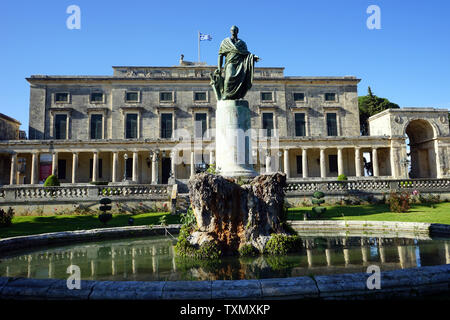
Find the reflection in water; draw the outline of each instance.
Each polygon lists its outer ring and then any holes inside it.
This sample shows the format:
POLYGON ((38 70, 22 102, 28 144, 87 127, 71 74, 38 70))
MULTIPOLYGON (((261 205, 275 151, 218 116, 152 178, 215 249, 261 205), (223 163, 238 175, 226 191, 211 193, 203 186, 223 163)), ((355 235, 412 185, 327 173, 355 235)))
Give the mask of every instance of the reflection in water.
POLYGON ((384 271, 388 270, 450 263, 450 240, 424 240, 400 238, 352 237, 318 237, 302 236, 302 246, 297 254, 279 257, 271 256, 261 256, 253 258, 226 257, 218 261, 208 261, 177 258, 174 252, 174 240, 164 237, 139 238, 72 245, 13 255, 0 258, 0 276, 38 278, 67 278, 66 268, 73 263, 80 267, 82 279, 103 280, 134 280, 141 281, 174 280, 249 279, 277 277, 288 277, 310 275, 357 272, 365 272, 368 265, 376 264, 384 271))

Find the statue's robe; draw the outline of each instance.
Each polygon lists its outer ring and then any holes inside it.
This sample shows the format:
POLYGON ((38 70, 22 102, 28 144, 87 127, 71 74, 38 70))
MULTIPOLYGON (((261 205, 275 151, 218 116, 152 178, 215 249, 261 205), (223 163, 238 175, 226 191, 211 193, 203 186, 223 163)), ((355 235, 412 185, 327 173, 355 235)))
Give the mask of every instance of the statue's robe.
POLYGON ((235 100, 243 98, 247 92, 252 87, 255 59, 255 55, 251 54, 247 49, 246 43, 239 39, 234 44, 230 38, 226 38, 221 43, 219 51, 219 55, 225 55, 224 78, 217 74, 212 77, 212 85, 214 86, 216 93, 220 93, 219 99, 224 100, 235 100))

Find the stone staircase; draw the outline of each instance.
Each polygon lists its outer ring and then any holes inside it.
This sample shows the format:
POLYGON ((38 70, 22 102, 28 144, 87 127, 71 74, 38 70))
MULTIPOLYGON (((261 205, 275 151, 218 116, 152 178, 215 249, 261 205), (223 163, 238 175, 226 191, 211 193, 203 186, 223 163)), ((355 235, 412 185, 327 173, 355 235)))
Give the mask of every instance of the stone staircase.
POLYGON ((187 193, 181 193, 183 194, 178 194, 177 199, 177 205, 176 203, 177 209, 177 214, 184 213, 186 212, 190 205, 190 201, 189 194, 187 193))

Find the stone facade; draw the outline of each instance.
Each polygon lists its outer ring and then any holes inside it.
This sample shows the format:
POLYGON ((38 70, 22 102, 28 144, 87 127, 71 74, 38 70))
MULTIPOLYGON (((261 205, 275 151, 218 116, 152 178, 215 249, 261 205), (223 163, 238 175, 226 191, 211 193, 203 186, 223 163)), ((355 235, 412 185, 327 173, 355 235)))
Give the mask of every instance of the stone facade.
MULTIPOLYGON (((62 183, 86 183, 92 181, 108 181, 116 183, 126 179, 135 183, 154 184, 185 181, 200 168, 215 161, 216 99, 210 86, 209 74, 216 66, 194 65, 167 67, 113 67, 113 76, 58 76, 34 75, 26 79, 30 84, 30 105, 29 140, 0 142, 0 152, 12 160, 8 171, 17 171, 19 160, 26 162, 23 182, 10 177, 10 183, 40 183, 46 173, 43 168, 58 174, 62 183), (206 131, 201 138, 195 136, 206 131)), ((370 136, 360 136, 357 84, 360 80, 353 76, 335 77, 292 77, 284 75, 284 68, 256 68, 253 87, 245 96, 250 108, 252 130, 271 129, 272 135, 267 137, 268 132, 259 132, 252 144, 252 168, 259 173, 282 171, 291 179, 323 180, 334 179, 341 173, 353 179, 384 177, 407 178, 407 166, 400 165, 407 156, 404 132, 390 130, 391 124, 379 125, 374 117, 371 121, 375 128, 370 136), (370 173, 364 169, 364 158, 372 164, 370 173), (386 127, 389 131, 379 131, 386 127)), ((449 144, 448 123, 447 131, 439 129, 435 137, 436 150, 447 150, 449 144)), ((443 177, 450 172, 439 164, 426 172, 429 177, 443 177)), ((440 123, 441 115, 422 113, 425 118, 440 123)), ((442 163, 450 153, 446 151, 434 158, 442 163)))
MULTIPOLYGON (((15 119, 1 113, 0 114, 0 140, 16 140, 20 138, 21 134, 20 127, 21 123, 15 119)), ((5 154, 0 154, 0 185, 9 183, 9 168, 11 160, 9 155, 5 154)))

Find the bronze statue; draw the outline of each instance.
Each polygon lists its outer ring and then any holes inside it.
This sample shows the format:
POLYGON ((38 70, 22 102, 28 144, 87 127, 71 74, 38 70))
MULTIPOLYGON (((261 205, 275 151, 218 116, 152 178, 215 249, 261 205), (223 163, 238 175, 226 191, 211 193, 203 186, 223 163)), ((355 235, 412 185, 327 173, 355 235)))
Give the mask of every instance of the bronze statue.
POLYGON ((231 26, 231 37, 224 39, 220 45, 218 61, 218 67, 213 74, 210 75, 211 79, 211 84, 216 95, 217 100, 235 100, 244 98, 245 95, 252 86, 254 70, 254 63, 260 60, 260 58, 249 52, 245 42, 237 37, 239 30, 237 26, 231 26), (225 58, 225 63, 223 67, 222 66, 224 56, 225 58), (222 76, 222 69, 224 72, 224 76, 222 76))

